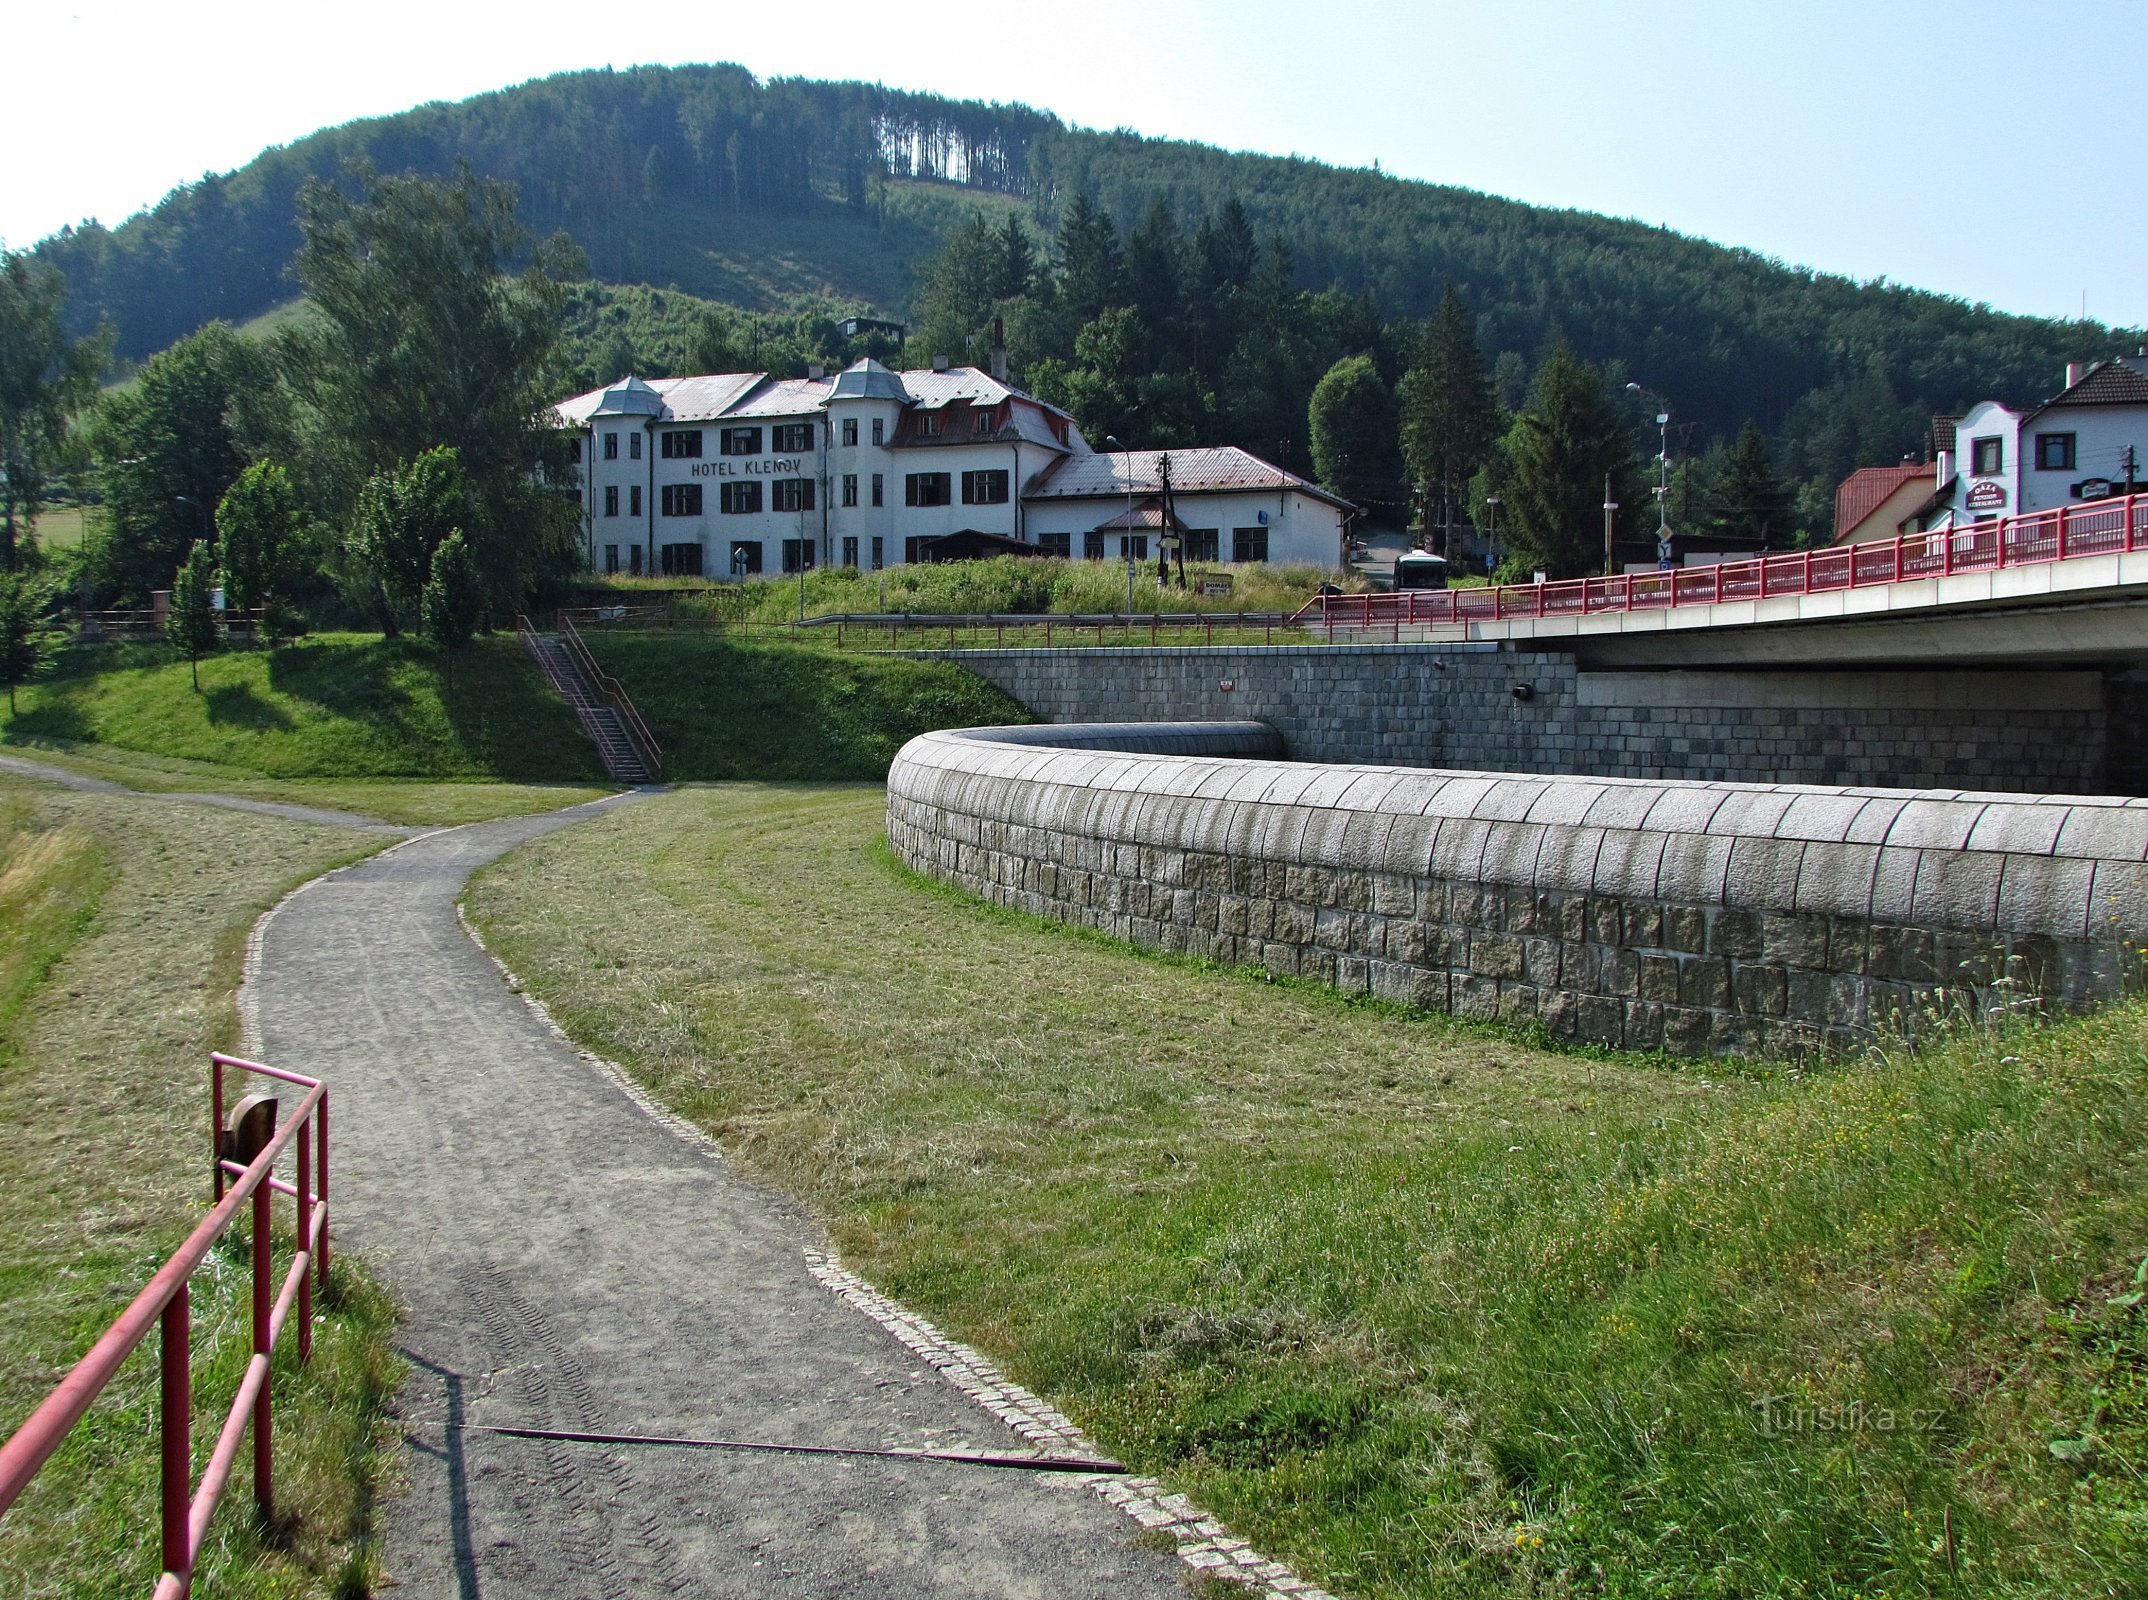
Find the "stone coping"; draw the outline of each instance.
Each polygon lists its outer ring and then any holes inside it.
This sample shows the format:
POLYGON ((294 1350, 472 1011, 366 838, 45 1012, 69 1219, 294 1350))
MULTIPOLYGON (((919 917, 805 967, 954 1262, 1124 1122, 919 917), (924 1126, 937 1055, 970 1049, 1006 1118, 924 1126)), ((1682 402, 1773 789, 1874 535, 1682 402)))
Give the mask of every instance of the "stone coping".
POLYGON ((1082 833, 1104 841, 1365 873, 1761 912, 1842 917, 1962 935, 2148 945, 2148 799, 1511 774, 1280 762, 1281 739, 1259 722, 1090 724, 950 730, 915 737, 897 754, 888 779, 890 802, 1014 826, 1082 833))

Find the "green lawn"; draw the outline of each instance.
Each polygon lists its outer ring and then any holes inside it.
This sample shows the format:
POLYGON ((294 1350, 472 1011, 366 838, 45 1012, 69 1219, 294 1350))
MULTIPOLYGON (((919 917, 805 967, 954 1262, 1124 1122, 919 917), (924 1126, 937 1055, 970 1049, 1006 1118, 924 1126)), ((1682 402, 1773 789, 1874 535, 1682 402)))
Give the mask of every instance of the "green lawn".
POLYGON ((588 643, 599 662, 626 687, 665 752, 665 779, 751 778, 829 780, 882 779, 901 744, 922 731, 948 727, 1032 721, 1021 705, 960 667, 938 662, 846 656, 811 646, 745 643, 710 633, 590 634, 588 643))
POLYGON ((2092 1019, 1814 1072, 1551 1053, 1518 1037, 1154 955, 989 908, 903 873, 885 850, 879 789, 734 786, 687 790, 518 850, 472 885, 472 915, 568 1030, 722 1139, 738 1169, 815 1207, 851 1263, 1063 1404, 1115 1453, 1190 1490, 1255 1542, 1337 1591, 1364 1596, 1849 1596, 2141 1594, 2148 1569, 2148 1328, 2135 1286, 2148 1250, 2148 1011, 2128 1006, 2092 1019))
MULTIPOLYGON (((233 995, 249 925, 290 886, 379 845, 379 838, 256 816, 168 806, 138 797, 69 794, 0 777, 0 1173, 0 1437, 12 1431, 201 1217, 206 1181, 207 1051, 236 1043, 233 995)), ((251 1521, 247 1451, 213 1527, 195 1592, 215 1596, 360 1596, 374 1573, 372 1503, 387 1457, 379 1410, 396 1377, 393 1308, 341 1251, 309 1368, 279 1355, 276 1397, 279 1501, 293 1519, 266 1542, 251 1521)), ((0 1525, 0 1586, 9 1596, 144 1596, 157 1574, 156 1341, 153 1334, 0 1525)), ((246 1362, 246 1276, 239 1256, 220 1250, 193 1279, 197 1474, 246 1362)))
POLYGON ((20 713, 0 720, 0 744, 94 744, 182 762, 206 762, 268 778, 313 779, 425 778, 585 784, 604 778, 593 747, 512 637, 483 638, 459 658, 450 688, 436 653, 413 641, 325 635, 271 650, 235 650, 203 659, 198 693, 185 660, 163 645, 105 645, 75 648, 62 659, 55 674, 20 691, 20 713))
POLYGON ((38 516, 32 530, 40 546, 49 552, 73 547, 81 542, 86 530, 87 511, 83 506, 69 506, 49 507, 38 516))

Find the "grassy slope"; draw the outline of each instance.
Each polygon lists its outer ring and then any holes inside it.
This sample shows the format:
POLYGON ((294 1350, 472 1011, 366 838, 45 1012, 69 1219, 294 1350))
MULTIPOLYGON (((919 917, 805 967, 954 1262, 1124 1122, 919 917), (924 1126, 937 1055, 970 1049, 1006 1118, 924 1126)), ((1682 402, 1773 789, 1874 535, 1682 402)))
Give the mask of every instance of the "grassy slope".
POLYGON ((2148 1015, 2129 1007, 2086 1022, 1809 1075, 1752 1071, 1723 1082, 1661 1062, 1557 1056, 1485 1031, 1150 956, 987 908, 903 875, 885 855, 877 790, 692 790, 517 851, 472 888, 477 921, 579 1040, 617 1059, 725 1142, 736 1163, 819 1207, 852 1262, 1064 1402, 1115 1451, 1194 1490, 1248 1536, 1355 1595, 2137 1595, 2148 1567, 2148 1324, 2124 1296, 2148 1247, 2148 1015))
MULTIPOLYGON (((200 1217, 207 1049, 235 1041, 233 996, 247 926, 289 886, 378 843, 335 830, 120 797, 60 793, 0 779, 0 1127, 0 1418, 0 1432, 11 1431, 200 1217)), ((283 1546, 269 1551, 251 1530, 243 1464, 210 1537, 200 1591, 230 1596, 356 1593, 368 1574, 377 1406, 393 1378, 392 1309, 342 1255, 311 1368, 278 1378, 279 1497, 298 1518, 283 1546)), ((10 1596, 143 1595, 156 1573, 155 1338, 150 1339, 0 1527, 0 1564, 10 1596)), ((244 1274, 221 1255, 194 1280, 198 1470, 245 1362, 244 1274)))
POLYGON ((162 646, 105 646, 75 651, 57 675, 23 691, 21 714, 0 724, 0 741, 94 743, 180 761, 212 763, 269 778, 360 778, 501 779, 526 782, 597 781, 603 776, 592 747, 510 637, 479 640, 458 662, 453 690, 446 689, 435 653, 411 642, 329 635, 269 651, 239 651, 206 658, 200 664, 201 693, 194 692, 186 662, 162 646))
POLYGON ((665 750, 667 779, 753 778, 831 780, 882 778, 899 746, 918 733, 935 728, 1030 721, 1022 706, 972 675, 946 663, 847 656, 803 646, 740 643, 711 635, 683 634, 591 635, 590 646, 602 665, 622 682, 665 750))

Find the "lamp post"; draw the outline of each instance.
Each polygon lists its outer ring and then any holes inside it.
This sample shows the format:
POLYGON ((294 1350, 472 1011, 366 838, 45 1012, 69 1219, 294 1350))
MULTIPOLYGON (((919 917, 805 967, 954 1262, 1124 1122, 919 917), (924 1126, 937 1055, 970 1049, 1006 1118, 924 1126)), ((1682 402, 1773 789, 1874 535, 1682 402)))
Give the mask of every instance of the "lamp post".
MULTIPOLYGON (((1654 419, 1659 429, 1659 481, 1652 491, 1658 502, 1659 518, 1657 545, 1659 565, 1668 561, 1672 531, 1668 522, 1668 436, 1669 410, 1665 408, 1657 412, 1654 419)), ((1637 382, 1629 381, 1625 386, 1627 391, 1639 398, 1651 393, 1637 382)), ((1607 556, 1607 576, 1609 567, 1607 556)))
POLYGON ((1134 589, 1136 569, 1133 540, 1134 510, 1134 487, 1131 466, 1131 450, 1114 436, 1108 434, 1104 441, 1106 448, 1122 452, 1127 492, 1127 509, 1122 543, 1125 559, 1127 586, 1127 614, 1131 617, 1134 607, 1134 589))
POLYGON ((1497 511, 1501 503, 1501 496, 1494 494, 1486 497, 1485 503, 1488 508, 1488 524, 1486 536, 1486 574, 1488 578, 1495 569, 1497 561, 1496 528, 1497 511))
POLYGON ((174 495, 174 504, 191 505, 201 518, 204 542, 213 542, 213 535, 208 508, 202 503, 184 495, 174 495))

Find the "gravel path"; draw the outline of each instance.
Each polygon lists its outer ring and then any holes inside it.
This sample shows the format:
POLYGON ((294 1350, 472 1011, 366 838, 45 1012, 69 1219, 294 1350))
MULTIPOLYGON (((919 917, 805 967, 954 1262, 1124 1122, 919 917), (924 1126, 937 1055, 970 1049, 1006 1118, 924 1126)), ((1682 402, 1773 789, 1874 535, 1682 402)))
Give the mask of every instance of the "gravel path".
POLYGON ((251 812, 299 821, 393 835, 408 835, 418 830, 341 810, 207 792, 134 790, 120 783, 20 756, 0 755, 0 771, 49 782, 79 792, 135 795, 145 798, 251 812))
POLYGON ((469 872, 523 841, 632 798, 617 797, 561 812, 429 833, 308 886, 268 919, 244 1000, 263 1059, 330 1079, 335 1116, 333 1190, 338 1237, 361 1251, 410 1310, 403 1338, 413 1371, 400 1403, 410 1493, 385 1507, 387 1573, 409 1597, 869 1596, 1182 1596, 1183 1567, 1077 1477, 910 1460, 605 1446, 491 1435, 466 1424, 793 1443, 1021 1451, 1027 1447, 920 1357, 814 1278, 817 1231, 778 1201, 729 1177, 713 1148, 670 1131, 551 1033, 460 928, 454 906, 469 872))

